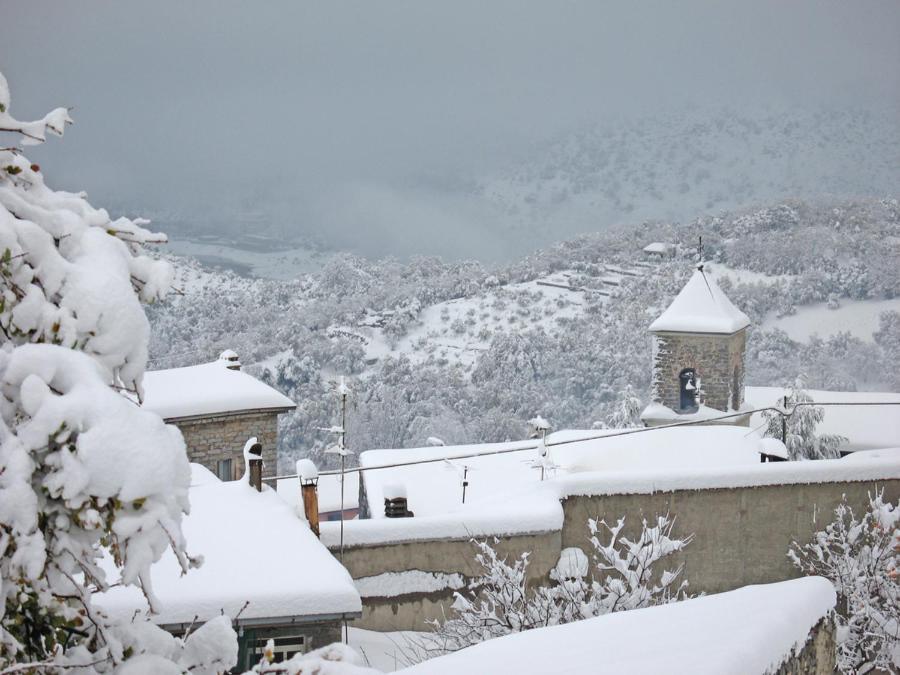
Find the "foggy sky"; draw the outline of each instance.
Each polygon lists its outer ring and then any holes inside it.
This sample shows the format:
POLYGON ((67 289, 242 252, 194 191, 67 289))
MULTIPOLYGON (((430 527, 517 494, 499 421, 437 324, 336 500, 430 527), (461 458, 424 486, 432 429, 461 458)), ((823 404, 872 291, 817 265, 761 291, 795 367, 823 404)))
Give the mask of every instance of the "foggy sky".
POLYGON ((338 2, 90 1, 0 0, 0 66, 12 88, 12 112, 22 119, 37 116, 58 105, 73 105, 76 123, 63 138, 29 151, 56 187, 87 190, 96 204, 166 216, 226 223, 237 213, 261 211, 289 231, 315 233, 334 246, 353 246, 372 254, 458 253, 505 246, 490 219, 455 181, 485 174, 524 157, 538 142, 599 118, 728 105, 881 107, 900 104, 900 4, 895 0, 753 0, 578 2, 338 2))

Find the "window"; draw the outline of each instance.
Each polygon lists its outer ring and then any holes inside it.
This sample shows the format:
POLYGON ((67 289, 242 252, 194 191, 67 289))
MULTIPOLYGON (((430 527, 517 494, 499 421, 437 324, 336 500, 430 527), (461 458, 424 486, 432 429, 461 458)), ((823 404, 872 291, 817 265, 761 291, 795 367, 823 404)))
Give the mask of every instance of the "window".
POLYGON ((697 397, 697 382, 695 370, 692 368, 684 368, 679 375, 680 395, 680 402, 679 409, 683 412, 692 412, 697 410, 696 395, 697 397))
POLYGON ((233 480, 233 476, 232 459, 218 460, 216 466, 216 474, 221 481, 229 481, 233 480))
MULTIPOLYGON (((291 658, 297 653, 305 653, 307 650, 307 636, 303 635, 290 635, 278 636, 272 635, 274 646, 273 662, 280 663, 291 658)), ((263 637, 256 640, 253 652, 255 656, 253 663, 257 663, 264 653, 267 642, 269 638, 263 637)))

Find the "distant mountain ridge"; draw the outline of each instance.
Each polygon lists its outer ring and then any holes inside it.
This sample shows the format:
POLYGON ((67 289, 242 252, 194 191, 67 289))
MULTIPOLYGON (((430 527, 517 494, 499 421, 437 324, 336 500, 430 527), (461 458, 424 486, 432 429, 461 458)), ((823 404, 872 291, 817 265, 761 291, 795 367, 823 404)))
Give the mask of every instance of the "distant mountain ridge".
POLYGON ((611 224, 647 220, 685 220, 707 213, 789 198, 883 196, 892 193, 900 182, 900 108, 875 111, 854 110, 762 112, 722 110, 712 114, 673 115, 597 123, 537 147, 529 160, 481 179, 477 192, 502 210, 517 230, 533 231, 550 226, 561 236, 611 224))

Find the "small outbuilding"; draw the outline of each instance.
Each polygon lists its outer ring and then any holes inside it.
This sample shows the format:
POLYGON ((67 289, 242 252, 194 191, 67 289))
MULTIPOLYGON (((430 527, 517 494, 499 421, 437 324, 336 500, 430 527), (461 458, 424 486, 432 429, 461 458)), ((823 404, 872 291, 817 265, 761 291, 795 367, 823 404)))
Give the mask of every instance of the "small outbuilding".
POLYGON ((234 480, 242 472, 241 451, 247 438, 256 436, 262 446, 263 476, 274 476, 277 469, 278 415, 296 409, 296 404, 280 392, 241 370, 241 365, 234 351, 226 350, 217 361, 193 366, 146 372, 143 383, 144 391, 143 407, 157 413, 168 423, 174 424, 181 430, 187 447, 189 460, 206 467, 222 480, 234 480))
POLYGON ((643 250, 645 257, 652 259, 659 259, 670 258, 674 256, 676 250, 674 245, 672 244, 661 242, 653 242, 644 247, 643 250))

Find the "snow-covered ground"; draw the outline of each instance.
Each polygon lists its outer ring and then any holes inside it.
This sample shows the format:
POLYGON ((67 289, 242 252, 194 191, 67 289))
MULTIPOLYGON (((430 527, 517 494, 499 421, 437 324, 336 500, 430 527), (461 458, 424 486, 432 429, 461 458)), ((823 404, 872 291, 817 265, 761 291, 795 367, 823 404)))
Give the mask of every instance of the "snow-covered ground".
POLYGON ((853 300, 841 299, 839 309, 829 309, 826 303, 819 303, 798 307, 795 314, 779 318, 772 316, 766 318, 762 325, 764 329, 780 328, 786 332, 792 340, 806 342, 813 334, 823 338, 842 332, 847 332, 863 340, 871 341, 873 333, 878 329, 880 312, 900 311, 900 298, 878 300, 853 300))
POLYGON ((813 627, 835 607, 836 597, 831 583, 822 577, 809 577, 780 583, 744 587, 733 591, 660 606, 610 614, 592 619, 519 633, 487 641, 466 649, 420 663, 400 672, 412 675, 458 675, 462 673, 490 673, 494 675, 534 675, 550 673, 573 675, 605 674, 656 675, 660 673, 700 675, 760 675, 776 671, 781 664, 805 644, 813 627))

